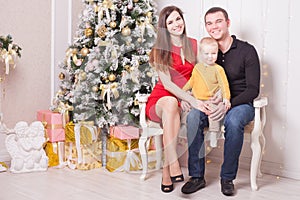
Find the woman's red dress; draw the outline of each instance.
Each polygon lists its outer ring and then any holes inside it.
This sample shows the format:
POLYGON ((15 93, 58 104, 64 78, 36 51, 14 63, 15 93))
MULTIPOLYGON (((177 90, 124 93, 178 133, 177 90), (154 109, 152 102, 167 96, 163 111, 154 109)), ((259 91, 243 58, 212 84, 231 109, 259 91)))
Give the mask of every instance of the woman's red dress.
MULTIPOLYGON (((190 63, 186 60, 185 59, 185 64, 183 64, 181 59, 180 52, 181 47, 178 47, 173 45, 172 48, 172 52, 173 64, 172 69, 169 69, 172 82, 176 84, 178 87, 182 88, 190 78, 195 63, 190 63)), ((171 93, 165 89, 161 81, 162 80, 158 80, 149 97, 146 106, 146 114, 149 119, 153 121, 160 122, 161 122, 161 120, 156 114, 155 109, 155 105, 158 100, 162 97, 167 96, 175 96, 171 93)), ((194 39, 190 39, 194 53, 197 55, 197 41, 194 39)))

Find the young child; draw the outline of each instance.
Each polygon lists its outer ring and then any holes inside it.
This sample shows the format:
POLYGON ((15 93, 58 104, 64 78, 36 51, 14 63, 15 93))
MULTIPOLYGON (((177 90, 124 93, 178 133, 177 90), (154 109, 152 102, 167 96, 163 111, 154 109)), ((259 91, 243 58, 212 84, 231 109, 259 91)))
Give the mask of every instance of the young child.
MULTIPOLYGON (((215 63, 217 59, 218 53, 218 45, 217 41, 212 38, 208 37, 204 37, 200 42, 199 49, 200 47, 199 54, 200 58, 200 62, 195 65, 190 79, 182 89, 186 91, 192 89, 192 92, 195 98, 202 100, 208 100, 216 94, 222 95, 223 102, 228 110, 231 106, 230 101, 230 93, 228 81, 224 70, 221 66, 215 63)), ((209 118, 209 131, 214 135, 221 131, 220 121, 213 121, 209 118)), ((208 101, 209 108, 214 110, 215 105, 208 101)), ((216 140, 211 141, 211 146, 216 147, 216 140)))

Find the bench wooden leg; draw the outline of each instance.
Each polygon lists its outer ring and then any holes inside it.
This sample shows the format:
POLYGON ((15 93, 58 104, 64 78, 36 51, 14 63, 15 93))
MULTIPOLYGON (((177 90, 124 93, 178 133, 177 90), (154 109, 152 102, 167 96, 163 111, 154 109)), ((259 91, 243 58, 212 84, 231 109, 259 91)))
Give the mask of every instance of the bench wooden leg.
POLYGON ((266 142, 265 137, 263 133, 262 132, 260 136, 261 142, 261 153, 258 166, 258 171, 257 173, 258 177, 262 177, 261 168, 261 164, 262 158, 265 148, 265 144, 266 142))
POLYGON ((258 189, 256 181, 257 176, 261 157, 261 147, 260 143, 259 138, 261 134, 259 129, 260 125, 256 123, 254 126, 254 128, 251 134, 251 141, 252 157, 251 162, 250 177, 251 187, 254 191, 258 189))
POLYGON ((163 146, 162 143, 162 135, 158 135, 153 139, 155 139, 155 143, 156 155, 156 170, 160 169, 162 165, 162 151, 163 153, 162 146, 163 146))
POLYGON ((148 138, 146 137, 141 136, 141 138, 139 140, 139 151, 141 156, 142 164, 142 175, 140 177, 141 180, 145 180, 146 178, 148 166, 148 162, 147 147, 147 142, 148 138))

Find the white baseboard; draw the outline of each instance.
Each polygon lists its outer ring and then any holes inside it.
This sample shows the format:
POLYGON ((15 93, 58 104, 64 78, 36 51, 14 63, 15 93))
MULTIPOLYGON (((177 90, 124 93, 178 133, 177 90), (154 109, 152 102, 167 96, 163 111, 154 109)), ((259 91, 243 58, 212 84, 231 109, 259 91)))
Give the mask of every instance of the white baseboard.
MULTIPOLYGON (((283 177, 289 178, 297 180, 300 180, 300 171, 292 171, 282 168, 280 163, 277 163, 265 161, 263 160, 261 164, 261 172, 267 174, 283 177)), ((251 160, 249 157, 242 157, 241 155, 239 162, 239 166, 240 168, 250 170, 251 160)), ((208 155, 207 158, 211 160, 213 162, 220 163, 220 165, 223 161, 223 157, 222 157, 215 155, 208 155)))
POLYGON ((7 149, 1 149, 0 152, 0 161, 3 162, 7 163, 10 162, 11 158, 7 151, 5 150, 7 149))

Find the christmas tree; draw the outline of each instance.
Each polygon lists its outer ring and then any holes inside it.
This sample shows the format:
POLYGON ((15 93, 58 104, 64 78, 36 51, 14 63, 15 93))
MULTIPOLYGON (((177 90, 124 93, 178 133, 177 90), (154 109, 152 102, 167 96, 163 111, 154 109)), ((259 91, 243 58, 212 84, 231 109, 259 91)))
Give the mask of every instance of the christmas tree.
POLYGON ((155 27, 157 22, 156 9, 156 3, 150 0, 84 0, 85 7, 79 17, 80 21, 73 42, 66 51, 66 57, 63 63, 58 66, 63 70, 59 75, 61 82, 52 108, 72 111, 71 117, 74 122, 83 121, 94 121, 96 125, 100 127, 121 124, 127 125, 129 124, 133 125, 137 123, 139 111, 135 98, 136 93, 142 93, 149 92, 153 75, 153 70, 149 65, 149 54, 156 37, 156 32, 155 27))

